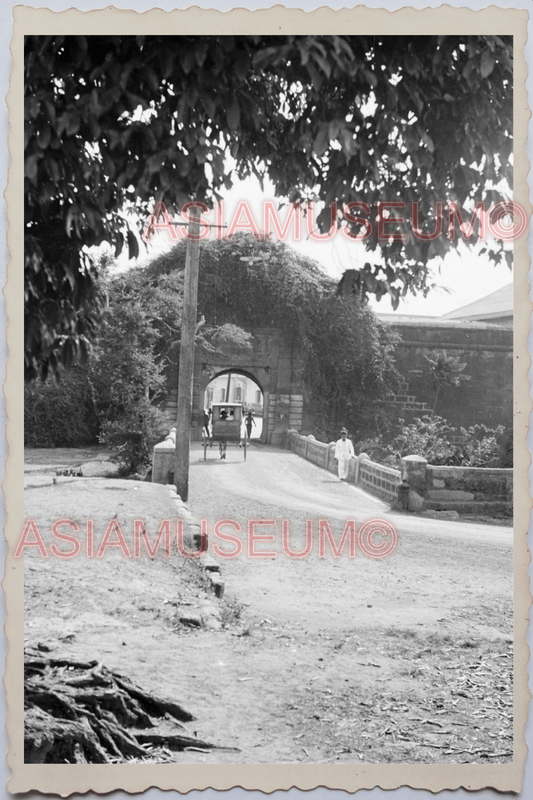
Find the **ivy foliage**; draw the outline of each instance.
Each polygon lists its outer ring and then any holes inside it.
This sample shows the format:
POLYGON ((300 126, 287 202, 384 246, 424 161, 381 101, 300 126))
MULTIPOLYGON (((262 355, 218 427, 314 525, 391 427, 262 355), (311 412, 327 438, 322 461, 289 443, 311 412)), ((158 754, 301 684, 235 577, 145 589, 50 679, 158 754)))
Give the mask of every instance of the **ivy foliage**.
MULTIPOLYGON (((512 122, 512 37, 486 36, 72 36, 30 35, 25 40, 25 366, 29 378, 88 357, 88 342, 97 334, 98 284, 86 248, 109 241, 118 253, 126 246, 131 257, 138 255, 138 240, 123 214, 126 208, 134 209, 145 219, 159 200, 175 211, 191 198, 211 204, 237 178, 269 175, 278 196, 298 205, 319 199, 326 205, 316 221, 321 231, 330 227, 330 204, 362 200, 371 208, 380 200, 420 203, 420 233, 431 233, 438 218, 437 203, 456 201, 467 219, 470 200, 494 200, 492 187, 511 182, 512 122), (227 158, 231 156, 236 169, 227 173, 227 158)), ((347 276, 341 291, 361 296, 389 294, 394 305, 409 291, 428 291, 428 259, 443 255, 455 243, 443 235, 433 240, 408 233, 406 238, 366 239, 368 249, 382 249, 387 264, 383 275, 368 264, 347 276)), ((336 222, 347 222, 353 235, 365 227, 341 212, 336 222)))
MULTIPOLYGON (((381 324, 367 305, 355 298, 338 298, 335 293, 336 284, 314 260, 303 257, 282 242, 240 234, 230 239, 202 242, 200 254, 198 313, 206 317, 206 340, 212 330, 215 342, 219 328, 234 324, 253 333, 256 328, 277 327, 302 354, 305 363, 304 382, 311 391, 316 435, 337 438, 339 428, 344 425, 357 433, 382 429, 388 424, 381 405, 377 401, 384 398, 397 381, 393 353, 398 337, 388 327, 381 324)), ((145 280, 148 284, 162 280, 175 271, 183 271, 185 263, 186 241, 181 241, 169 253, 155 259, 146 271, 145 280)))

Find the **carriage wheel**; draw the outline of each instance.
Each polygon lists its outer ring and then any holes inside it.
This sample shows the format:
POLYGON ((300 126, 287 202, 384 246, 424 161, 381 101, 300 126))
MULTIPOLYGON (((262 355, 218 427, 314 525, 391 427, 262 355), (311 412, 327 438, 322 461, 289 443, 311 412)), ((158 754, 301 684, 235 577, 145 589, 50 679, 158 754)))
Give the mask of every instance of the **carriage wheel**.
POLYGON ((246 462, 247 452, 247 441, 245 436, 244 441, 244 446, 243 444, 244 450, 244 462, 246 462))

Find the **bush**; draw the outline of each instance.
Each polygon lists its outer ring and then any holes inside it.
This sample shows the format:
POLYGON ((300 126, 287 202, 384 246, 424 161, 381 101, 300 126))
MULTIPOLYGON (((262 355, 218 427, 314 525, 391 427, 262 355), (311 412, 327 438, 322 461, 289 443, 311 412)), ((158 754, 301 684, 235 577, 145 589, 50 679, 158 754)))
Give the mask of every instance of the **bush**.
POLYGON ((388 444, 380 436, 358 442, 356 452, 365 452, 374 460, 387 466, 398 468, 402 457, 409 455, 418 455, 426 458, 429 464, 437 466, 506 467, 512 466, 512 452, 510 460, 509 449, 505 447, 506 436, 504 426, 499 426, 495 429, 480 425, 457 429, 450 426, 445 418, 427 415, 421 418, 417 418, 410 424, 402 424, 400 431, 388 444))
POLYGON ((126 274, 112 278, 102 277, 102 288, 107 297, 107 307, 101 314, 98 340, 93 347, 86 365, 73 367, 61 373, 60 381, 30 382, 25 386, 25 445, 36 447, 77 447, 100 442, 117 450, 112 458, 120 464, 122 474, 142 472, 149 462, 152 445, 167 432, 163 415, 156 406, 164 391, 163 365, 168 354, 169 340, 175 341, 181 318, 181 301, 169 290, 178 280, 172 275, 158 287, 148 286, 143 270, 132 270, 126 274), (169 337, 169 327, 174 335, 169 337))
POLYGON ((75 367, 63 374, 60 383, 53 376, 42 382, 36 380, 25 385, 24 396, 24 447, 48 448, 57 447, 83 447, 98 442, 99 421, 94 402, 93 389, 86 369, 75 367))
POLYGON ((131 409, 130 413, 122 415, 113 421, 107 420, 102 425, 100 436, 100 441, 116 450, 110 459, 120 465, 119 475, 142 474, 151 462, 152 449, 155 443, 163 439, 168 431, 164 416, 161 411, 145 400, 137 403, 135 409, 131 409))
POLYGON ((502 446, 506 438, 504 426, 499 426, 495 429, 488 428, 484 425, 475 425, 467 429, 461 428, 461 433, 465 438, 458 448, 458 453, 461 459, 461 466, 507 467, 512 465, 512 450, 509 464, 508 454, 502 452, 502 446))

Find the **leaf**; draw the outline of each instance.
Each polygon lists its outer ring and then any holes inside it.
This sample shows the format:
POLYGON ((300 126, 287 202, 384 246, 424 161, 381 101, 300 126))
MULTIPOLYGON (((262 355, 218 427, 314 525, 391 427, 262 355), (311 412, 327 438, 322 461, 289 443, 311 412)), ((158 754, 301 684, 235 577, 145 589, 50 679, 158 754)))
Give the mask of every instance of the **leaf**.
POLYGON ((328 78, 331 76, 331 66, 325 58, 320 55, 315 53, 314 56, 315 61, 317 62, 321 69, 328 78))
POLYGON ((227 113, 227 120, 228 126, 231 131, 235 131, 239 129, 240 125, 240 108, 237 99, 234 99, 233 103, 229 107, 227 113))
POLYGON ((483 78, 487 78, 492 72, 494 68, 495 62, 494 55, 487 47, 484 51, 481 57, 480 72, 483 78))
POLYGON ((329 143, 329 133, 327 124, 322 123, 318 133, 314 141, 313 145, 312 150, 318 157, 322 156, 326 149, 329 143))
POLYGON ((185 75, 188 75, 194 67, 196 59, 194 50, 192 48, 186 49, 180 50, 179 58, 181 66, 185 75))
POLYGON ((234 67, 235 73, 241 82, 245 80, 248 74, 249 69, 250 65, 250 58, 248 53, 243 50, 239 50, 236 58, 234 63, 234 67))
POLYGON ((36 155, 31 155, 25 159, 24 172, 25 176, 35 185, 37 185, 38 165, 39 157, 36 155))
POLYGON ((138 241, 135 235, 132 230, 128 228, 127 235, 128 249, 128 253, 129 259, 133 259, 138 257, 139 253, 139 246, 138 241))
POLYGON ((37 139, 37 143, 40 149, 44 150, 48 148, 51 139, 52 133, 51 129, 47 124, 45 127, 40 129, 37 139))

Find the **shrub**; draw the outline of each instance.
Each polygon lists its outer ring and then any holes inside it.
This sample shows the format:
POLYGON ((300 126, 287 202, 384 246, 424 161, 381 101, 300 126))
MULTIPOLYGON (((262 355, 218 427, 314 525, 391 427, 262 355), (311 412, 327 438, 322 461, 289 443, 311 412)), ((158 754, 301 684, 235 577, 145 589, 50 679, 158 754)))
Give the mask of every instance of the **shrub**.
POLYGON ((24 391, 24 447, 48 448, 55 447, 81 447, 96 443, 99 430, 99 421, 94 402, 93 389, 86 369, 75 367, 63 374, 59 383, 54 377, 49 377, 45 382, 35 381, 26 384, 24 391))
POLYGON ((399 467, 401 458, 408 455, 418 455, 426 458, 430 464, 438 466, 506 467, 511 466, 508 449, 503 446, 506 439, 504 426, 499 426, 495 429, 480 425, 457 429, 450 426, 443 417, 427 415, 416 419, 410 424, 402 424, 400 432, 388 443, 380 436, 358 442, 356 452, 365 452, 374 460, 387 466, 399 467))
POLYGON ((119 475, 142 474, 151 462, 152 449, 154 444, 162 439, 168 431, 164 416, 160 410, 145 400, 136 403, 135 408, 130 409, 129 413, 125 413, 116 419, 103 422, 100 435, 100 441, 112 447, 115 451, 111 459, 120 465, 119 475))

